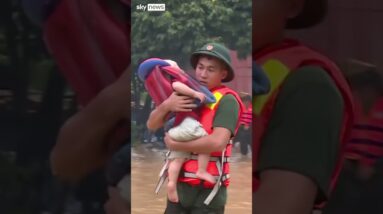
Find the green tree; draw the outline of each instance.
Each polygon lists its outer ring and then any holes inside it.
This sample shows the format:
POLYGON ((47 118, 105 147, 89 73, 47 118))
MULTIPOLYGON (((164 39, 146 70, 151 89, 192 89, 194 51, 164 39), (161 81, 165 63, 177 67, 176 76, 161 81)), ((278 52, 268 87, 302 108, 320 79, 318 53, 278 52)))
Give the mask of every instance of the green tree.
POLYGON ((149 57, 158 56, 170 58, 176 61, 183 67, 188 66, 190 53, 197 48, 210 41, 215 41, 222 42, 230 48, 238 51, 240 57, 245 57, 251 53, 251 34, 252 14, 251 9, 252 1, 248 0, 197 0, 193 1, 173 0, 166 1, 166 12, 144 12, 136 9, 139 3, 145 5, 153 2, 149 0, 144 0, 132 5, 132 54, 133 69, 142 60, 149 57))

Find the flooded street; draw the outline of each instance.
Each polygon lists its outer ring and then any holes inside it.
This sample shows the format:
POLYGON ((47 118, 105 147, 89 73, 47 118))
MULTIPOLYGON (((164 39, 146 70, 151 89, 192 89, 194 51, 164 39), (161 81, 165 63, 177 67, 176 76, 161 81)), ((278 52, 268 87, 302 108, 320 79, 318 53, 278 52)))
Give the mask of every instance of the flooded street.
MULTIPOLYGON (((166 205, 166 182, 163 186, 158 195, 154 194, 154 190, 158 180, 158 175, 163 163, 163 151, 152 151, 140 146, 136 146, 132 151, 132 214, 156 214, 163 213, 166 205)), ((251 214, 251 177, 252 165, 250 157, 241 156, 237 148, 233 148, 233 152, 230 176, 231 174, 231 183, 228 189, 228 199, 225 210, 225 214, 235 214, 239 213, 244 214, 251 214)))

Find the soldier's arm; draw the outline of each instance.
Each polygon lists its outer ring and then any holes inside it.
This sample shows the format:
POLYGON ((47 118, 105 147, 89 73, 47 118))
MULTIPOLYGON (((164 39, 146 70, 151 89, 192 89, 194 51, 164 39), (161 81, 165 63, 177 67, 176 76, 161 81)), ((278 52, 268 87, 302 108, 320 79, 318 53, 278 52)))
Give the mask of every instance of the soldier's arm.
POLYGON ((260 175, 261 184, 257 192, 253 196, 253 213, 266 214, 280 213, 289 214, 304 214, 311 213, 317 193, 317 186, 313 181, 313 180, 301 174, 286 170, 271 169, 264 172, 260 175))
POLYGON ((153 110, 149 116, 147 123, 147 128, 150 130, 154 131, 160 128, 164 125, 165 120, 167 116, 170 112, 188 112, 192 111, 192 109, 196 107, 196 106, 193 99, 187 96, 183 96, 176 94, 178 93, 174 93, 157 107, 153 110))
POLYGON ((187 143, 183 142, 178 142, 171 139, 168 134, 166 134, 164 140, 167 145, 168 148, 172 150, 191 152, 200 153, 208 153, 216 151, 222 151, 230 140, 231 134, 230 130, 220 127, 216 127, 210 135, 207 135, 188 142, 187 143))

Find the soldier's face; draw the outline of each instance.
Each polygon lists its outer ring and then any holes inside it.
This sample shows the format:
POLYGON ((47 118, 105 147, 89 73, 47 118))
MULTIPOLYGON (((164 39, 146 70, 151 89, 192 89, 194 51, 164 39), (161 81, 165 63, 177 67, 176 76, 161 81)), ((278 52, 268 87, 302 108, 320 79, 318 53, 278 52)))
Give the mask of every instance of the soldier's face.
POLYGON ((217 59, 213 57, 207 57, 201 56, 199 59, 195 69, 196 75, 197 80, 203 85, 205 85, 208 89, 212 89, 213 88, 221 85, 223 79, 227 76, 228 72, 225 68, 225 66, 217 59))

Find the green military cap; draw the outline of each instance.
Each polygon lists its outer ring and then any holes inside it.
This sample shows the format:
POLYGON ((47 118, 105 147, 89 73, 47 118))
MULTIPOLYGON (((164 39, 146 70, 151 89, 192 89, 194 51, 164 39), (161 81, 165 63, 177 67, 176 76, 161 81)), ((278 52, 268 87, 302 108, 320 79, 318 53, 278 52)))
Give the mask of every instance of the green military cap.
POLYGON ((208 43, 203 46, 203 47, 192 53, 191 58, 191 64, 194 69, 195 69, 198 62, 198 58, 202 55, 206 55, 214 57, 220 60, 225 64, 228 71, 228 74, 226 78, 221 81, 226 82, 230 82, 234 77, 234 70, 232 67, 231 62, 231 58, 229 52, 229 51, 226 47, 221 44, 217 43, 208 43))

